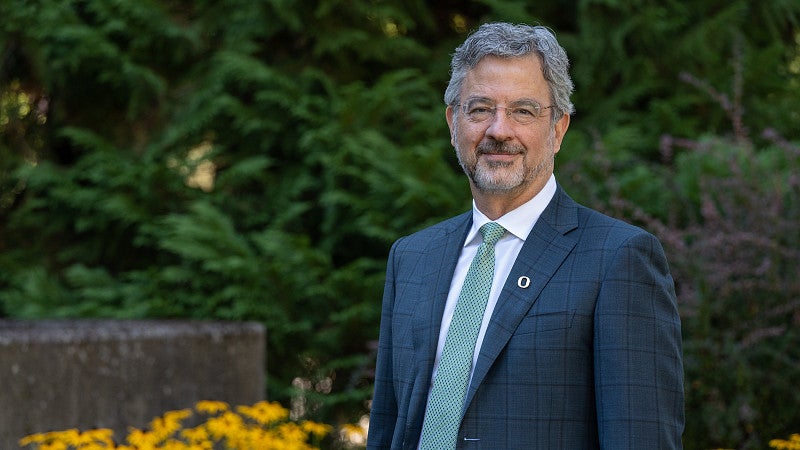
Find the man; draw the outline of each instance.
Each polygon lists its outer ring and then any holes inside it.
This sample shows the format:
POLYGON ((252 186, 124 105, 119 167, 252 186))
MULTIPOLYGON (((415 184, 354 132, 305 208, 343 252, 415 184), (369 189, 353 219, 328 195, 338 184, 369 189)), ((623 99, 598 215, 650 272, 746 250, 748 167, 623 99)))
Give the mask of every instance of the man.
POLYGON ((655 237, 640 229, 576 204, 553 178, 554 157, 570 124, 572 83, 566 54, 547 28, 495 23, 482 26, 454 52, 450 82, 445 94, 446 116, 453 144, 473 194, 473 210, 396 241, 390 252, 383 302, 377 368, 368 439, 368 449, 669 449, 680 448, 684 417, 681 334, 673 283, 662 247, 655 237))

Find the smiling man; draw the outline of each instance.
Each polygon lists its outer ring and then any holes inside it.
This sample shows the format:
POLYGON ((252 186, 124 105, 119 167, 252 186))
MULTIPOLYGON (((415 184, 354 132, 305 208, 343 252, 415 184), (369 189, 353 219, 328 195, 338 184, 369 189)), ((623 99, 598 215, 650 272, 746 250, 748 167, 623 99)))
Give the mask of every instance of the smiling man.
POLYGON ((445 94, 446 117, 459 161, 468 178, 473 200, 473 210, 398 240, 390 251, 383 301, 375 385, 368 440, 368 449, 680 449, 684 420, 683 378, 680 325, 673 283, 663 249, 657 239, 646 231, 574 203, 554 178, 554 161, 570 122, 572 84, 567 56, 548 28, 492 22, 481 27, 456 50, 451 65, 451 78, 445 94))

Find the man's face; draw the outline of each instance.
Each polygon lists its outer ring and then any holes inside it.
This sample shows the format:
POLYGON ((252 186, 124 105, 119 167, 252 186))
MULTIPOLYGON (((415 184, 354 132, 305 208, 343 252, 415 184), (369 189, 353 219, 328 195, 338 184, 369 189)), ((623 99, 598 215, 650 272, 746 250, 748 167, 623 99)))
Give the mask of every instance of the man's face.
POLYGON ((498 108, 493 116, 480 122, 471 121, 462 109, 447 108, 446 114, 451 133, 451 141, 455 148, 460 164, 469 178, 474 195, 481 194, 506 194, 527 200, 539 192, 552 174, 555 154, 559 151, 562 140, 569 124, 569 115, 565 114, 552 126, 552 109, 543 109, 543 114, 529 123, 521 124, 506 114, 506 108, 537 103, 544 107, 552 105, 549 89, 543 76, 539 59, 533 55, 514 58, 485 57, 468 73, 461 88, 460 99, 461 104, 491 105, 498 108))

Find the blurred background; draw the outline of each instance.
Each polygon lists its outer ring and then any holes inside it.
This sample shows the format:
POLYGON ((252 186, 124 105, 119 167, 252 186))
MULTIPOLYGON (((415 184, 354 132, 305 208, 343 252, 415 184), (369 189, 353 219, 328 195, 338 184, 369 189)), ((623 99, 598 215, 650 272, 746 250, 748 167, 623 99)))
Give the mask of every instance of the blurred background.
POLYGON ((267 0, 0 0, 0 318, 180 318, 262 322, 268 331, 266 396, 291 408, 293 415, 334 424, 353 423, 368 414, 386 256, 393 240, 470 208, 469 190, 449 142, 442 99, 453 49, 481 22, 499 20, 552 27, 571 59, 577 111, 556 161, 556 177, 577 201, 644 227, 662 239, 673 269, 683 322, 687 409, 686 448, 766 449, 769 440, 800 431, 800 2, 793 0, 575 0, 571 1, 267 0))

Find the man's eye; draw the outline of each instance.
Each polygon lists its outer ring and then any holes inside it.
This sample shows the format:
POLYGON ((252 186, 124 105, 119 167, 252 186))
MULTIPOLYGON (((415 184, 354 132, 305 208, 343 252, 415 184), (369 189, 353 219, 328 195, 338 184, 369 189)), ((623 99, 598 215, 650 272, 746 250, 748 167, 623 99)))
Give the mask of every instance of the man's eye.
POLYGON ((469 111, 470 114, 484 114, 489 113, 491 112, 491 108, 479 106, 475 106, 477 107, 472 107, 469 111))
POLYGON ((536 117, 536 115, 535 111, 530 109, 524 108, 516 108, 512 110, 512 114, 522 117, 536 117))

